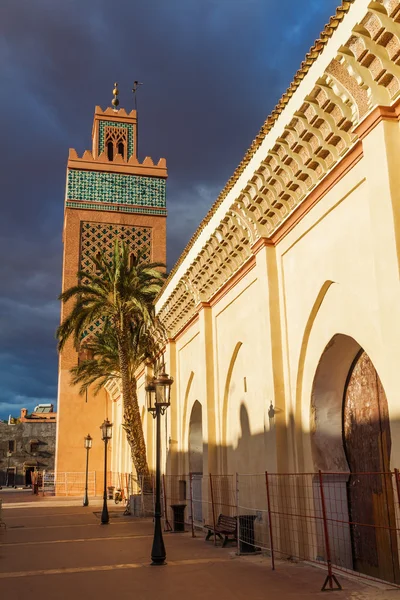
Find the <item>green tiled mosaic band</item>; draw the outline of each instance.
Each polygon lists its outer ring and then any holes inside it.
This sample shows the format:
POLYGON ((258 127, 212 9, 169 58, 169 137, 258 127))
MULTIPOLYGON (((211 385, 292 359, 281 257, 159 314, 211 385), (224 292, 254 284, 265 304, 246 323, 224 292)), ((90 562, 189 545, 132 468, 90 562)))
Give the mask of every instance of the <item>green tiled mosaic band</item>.
POLYGON ((166 216, 166 210, 164 209, 151 208, 132 206, 110 205, 106 205, 99 203, 90 203, 80 202, 66 201, 66 207, 72 208, 94 210, 106 212, 109 211, 114 212, 133 213, 137 214, 158 215, 166 216))
POLYGON ((120 128, 124 128, 128 129, 128 158, 130 158, 134 151, 134 129, 133 125, 121 122, 105 121, 99 121, 99 146, 98 151, 100 155, 104 150, 104 141, 105 143, 104 135, 104 131, 106 126, 120 128))
POLYGON ((161 208, 166 208, 166 180, 162 178, 92 171, 69 169, 67 176, 67 190, 66 197, 67 201, 101 202, 161 208))

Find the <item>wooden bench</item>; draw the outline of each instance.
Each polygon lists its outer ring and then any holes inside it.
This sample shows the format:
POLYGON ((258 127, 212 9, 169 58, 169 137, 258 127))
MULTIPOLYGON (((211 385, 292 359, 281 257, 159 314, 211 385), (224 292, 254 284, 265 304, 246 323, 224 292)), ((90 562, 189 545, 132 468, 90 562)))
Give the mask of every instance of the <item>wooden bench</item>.
POLYGON ((236 517, 228 516, 221 513, 215 526, 211 525, 205 525, 205 528, 209 530, 205 539, 207 541, 214 533, 222 540, 224 535, 222 547, 226 545, 230 536, 232 536, 235 541, 237 538, 237 521, 236 517))

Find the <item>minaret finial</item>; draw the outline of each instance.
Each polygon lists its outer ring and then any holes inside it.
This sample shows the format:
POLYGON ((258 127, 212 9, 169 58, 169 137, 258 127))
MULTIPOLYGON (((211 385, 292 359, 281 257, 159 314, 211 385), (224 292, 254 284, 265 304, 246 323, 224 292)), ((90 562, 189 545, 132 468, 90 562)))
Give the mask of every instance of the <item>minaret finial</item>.
POLYGON ((113 91, 114 97, 112 100, 112 104, 114 108, 115 111, 118 110, 119 101, 118 96, 119 92, 118 87, 118 82, 114 83, 114 87, 113 91))

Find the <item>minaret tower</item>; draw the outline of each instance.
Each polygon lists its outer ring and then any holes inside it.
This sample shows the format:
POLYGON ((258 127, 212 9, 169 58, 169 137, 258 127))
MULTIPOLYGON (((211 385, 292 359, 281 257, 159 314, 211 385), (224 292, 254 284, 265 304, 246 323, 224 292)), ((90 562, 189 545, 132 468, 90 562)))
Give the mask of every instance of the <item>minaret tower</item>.
MULTIPOLYGON (((146 250, 149 261, 166 262, 166 161, 162 157, 156 165, 148 156, 139 164, 137 152, 137 112, 133 109, 129 114, 123 109, 118 109, 118 87, 115 83, 113 107, 104 110, 96 106, 92 131, 92 151, 87 151, 79 158, 75 149, 70 149, 68 158, 63 237, 62 292, 77 283, 77 271, 82 268, 94 268, 93 257, 101 250, 111 255, 115 239, 123 240, 134 253, 139 247, 146 250)), ((90 452, 90 471, 95 471, 98 492, 101 488, 104 454, 104 448, 99 428, 105 417, 112 415, 104 389, 96 397, 90 389, 87 398, 79 394, 78 387, 71 386, 70 369, 79 361, 79 353, 70 340, 61 354, 59 360, 57 444, 56 449, 56 469, 59 474, 84 472, 84 438, 89 432, 93 439, 93 446, 90 452)), ((87 332, 87 337, 95 332, 100 323, 94 323, 87 332)), ((61 306, 61 319, 65 318, 70 306, 61 306)))

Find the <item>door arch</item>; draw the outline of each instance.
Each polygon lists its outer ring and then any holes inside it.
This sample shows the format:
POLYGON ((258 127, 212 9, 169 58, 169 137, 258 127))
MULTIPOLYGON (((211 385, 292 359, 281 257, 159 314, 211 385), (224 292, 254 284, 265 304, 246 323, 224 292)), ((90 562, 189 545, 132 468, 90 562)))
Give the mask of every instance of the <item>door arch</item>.
POLYGON ((188 442, 189 454, 189 472, 199 474, 203 474, 203 444, 202 421, 202 406, 198 400, 196 400, 193 405, 189 423, 189 438, 188 442))
POLYGON ((193 405, 190 417, 189 426, 189 437, 188 441, 189 455, 189 470, 191 478, 191 494, 192 500, 189 512, 193 511, 193 519, 195 523, 203 523, 202 499, 203 477, 203 441, 202 418, 202 405, 197 399, 193 405))
MULTIPOLYGON (((382 474, 390 471, 390 452, 391 448, 390 427, 387 399, 381 381, 369 356, 354 339, 343 334, 336 334, 324 349, 315 374, 311 400, 311 443, 314 468, 327 472, 336 472, 333 490, 338 531, 334 537, 341 540, 333 543, 333 559, 335 563, 371 576, 398 583, 399 579, 398 549, 395 532, 391 533, 390 527, 395 527, 394 497, 391 476, 382 474)), ((331 493, 329 485, 327 493, 331 493)))

